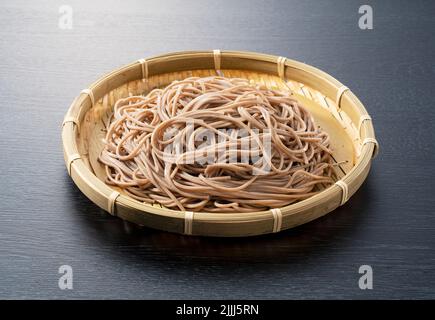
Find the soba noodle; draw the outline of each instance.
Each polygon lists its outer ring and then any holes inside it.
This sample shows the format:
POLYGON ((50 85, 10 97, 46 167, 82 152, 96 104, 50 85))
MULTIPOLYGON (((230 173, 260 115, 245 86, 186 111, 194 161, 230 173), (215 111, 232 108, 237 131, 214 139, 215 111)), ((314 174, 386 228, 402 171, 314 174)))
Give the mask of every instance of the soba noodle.
POLYGON ((308 111, 292 97, 290 92, 273 90, 251 83, 245 79, 217 77, 198 78, 193 77, 174 82, 163 89, 155 89, 145 96, 132 96, 118 100, 114 107, 114 113, 108 128, 105 145, 99 159, 105 165, 108 184, 119 187, 132 198, 151 204, 158 203, 167 208, 192 211, 221 212, 249 212, 281 207, 317 194, 321 187, 332 185, 334 172, 328 134, 317 127, 308 111))

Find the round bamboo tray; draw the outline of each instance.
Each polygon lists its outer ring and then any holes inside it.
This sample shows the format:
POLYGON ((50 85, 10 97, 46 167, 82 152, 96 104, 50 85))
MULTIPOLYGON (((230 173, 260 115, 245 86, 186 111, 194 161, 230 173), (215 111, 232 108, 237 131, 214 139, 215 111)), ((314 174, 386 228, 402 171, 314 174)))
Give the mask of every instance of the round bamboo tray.
POLYGON ((368 174, 373 156, 377 155, 378 147, 371 119, 363 105, 349 89, 331 76, 311 66, 282 57, 248 52, 214 50, 172 53, 139 60, 114 71, 99 79, 86 89, 74 100, 65 117, 62 127, 62 137, 65 162, 69 174, 81 191, 96 204, 113 215, 140 225, 182 234, 209 236, 249 236, 277 232, 303 224, 322 216, 343 204, 358 190, 368 174), (133 94, 145 94, 154 88, 167 85, 173 81, 192 76, 210 76, 218 73, 230 77, 241 77, 279 90, 291 90, 296 98, 309 109, 318 124, 330 134, 334 160, 339 164, 337 183, 307 199, 279 209, 250 213, 231 213, 183 212, 165 208, 160 205, 145 204, 131 198, 118 189, 107 185, 103 182, 105 177, 104 168, 97 160, 103 146, 107 122, 112 113, 114 103, 117 99, 133 94))

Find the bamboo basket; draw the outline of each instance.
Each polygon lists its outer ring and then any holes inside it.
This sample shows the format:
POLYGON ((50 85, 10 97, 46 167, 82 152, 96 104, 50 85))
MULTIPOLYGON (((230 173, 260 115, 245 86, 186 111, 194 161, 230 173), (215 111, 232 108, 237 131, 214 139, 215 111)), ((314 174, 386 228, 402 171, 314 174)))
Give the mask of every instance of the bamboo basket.
POLYGON ((65 162, 69 174, 81 191, 97 205, 111 214, 136 224, 182 234, 209 236, 249 236, 277 232, 306 223, 322 216, 343 204, 358 190, 368 174, 373 156, 377 155, 378 147, 371 119, 363 105, 349 89, 331 76, 311 66, 282 57, 248 52, 214 50, 172 53, 139 60, 114 71, 99 79, 86 89, 74 100, 65 117, 62 127, 62 138, 65 162), (187 77, 216 75, 217 71, 228 77, 240 77, 280 90, 291 90, 296 98, 310 110, 317 124, 329 133, 334 160, 339 163, 338 180, 334 185, 305 200, 278 209, 249 213, 229 213, 185 212, 168 209, 159 205, 150 205, 134 200, 118 189, 105 184, 103 166, 97 160, 102 148, 105 135, 105 124, 112 113, 114 103, 117 99, 133 94, 145 94, 153 89, 187 77))

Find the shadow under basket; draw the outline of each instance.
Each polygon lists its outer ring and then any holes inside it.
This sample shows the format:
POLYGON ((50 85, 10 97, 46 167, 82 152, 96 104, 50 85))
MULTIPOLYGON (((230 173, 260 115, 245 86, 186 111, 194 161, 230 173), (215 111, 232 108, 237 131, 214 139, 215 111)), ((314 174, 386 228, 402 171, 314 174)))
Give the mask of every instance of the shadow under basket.
POLYGON ((189 235, 218 236, 249 236, 277 232, 306 223, 326 214, 346 202, 359 188, 368 174, 372 158, 379 151, 371 119, 361 102, 348 88, 329 75, 311 66, 289 59, 270 55, 246 52, 214 50, 172 53, 138 61, 118 69, 99 79, 74 100, 65 117, 62 129, 64 155, 68 173, 82 192, 97 205, 111 214, 139 225, 189 235), (165 208, 158 204, 152 205, 134 200, 119 189, 105 184, 105 169, 97 159, 103 147, 108 120, 112 114, 115 101, 129 95, 142 95, 157 87, 163 87, 174 81, 193 76, 203 77, 218 74, 230 77, 245 78, 273 89, 291 90, 295 98, 311 112, 316 123, 329 134, 338 175, 336 183, 305 200, 277 209, 248 213, 227 213, 185 212, 165 208))

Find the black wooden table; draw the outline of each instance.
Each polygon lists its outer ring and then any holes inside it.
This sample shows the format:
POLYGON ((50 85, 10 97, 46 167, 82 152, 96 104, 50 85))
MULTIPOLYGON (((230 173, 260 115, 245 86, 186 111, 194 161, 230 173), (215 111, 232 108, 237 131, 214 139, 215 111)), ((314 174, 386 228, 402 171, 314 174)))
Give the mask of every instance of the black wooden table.
POLYGON ((434 168, 435 76, 435 4, 430 1, 368 1, 374 10, 373 30, 360 30, 358 8, 367 1, 189 1, 86 1, 63 1, 73 9, 72 29, 59 28, 59 2, 1 1, 0 6, 0 175, 0 298, 364 298, 435 298, 435 172, 434 168), (61 121, 72 99, 85 87, 106 72, 140 58, 173 51, 211 49, 215 48, 263 52, 285 56, 319 67, 350 87, 364 103, 372 116, 381 150, 364 185, 346 205, 319 220, 279 234, 244 239, 192 238, 133 226, 110 216, 98 208, 77 189, 66 173, 61 146, 61 121), (373 272, 374 286, 372 290, 361 290, 358 285, 360 265, 371 265, 373 272), (61 290, 58 286, 60 265, 70 265, 73 269, 73 290, 61 290))

